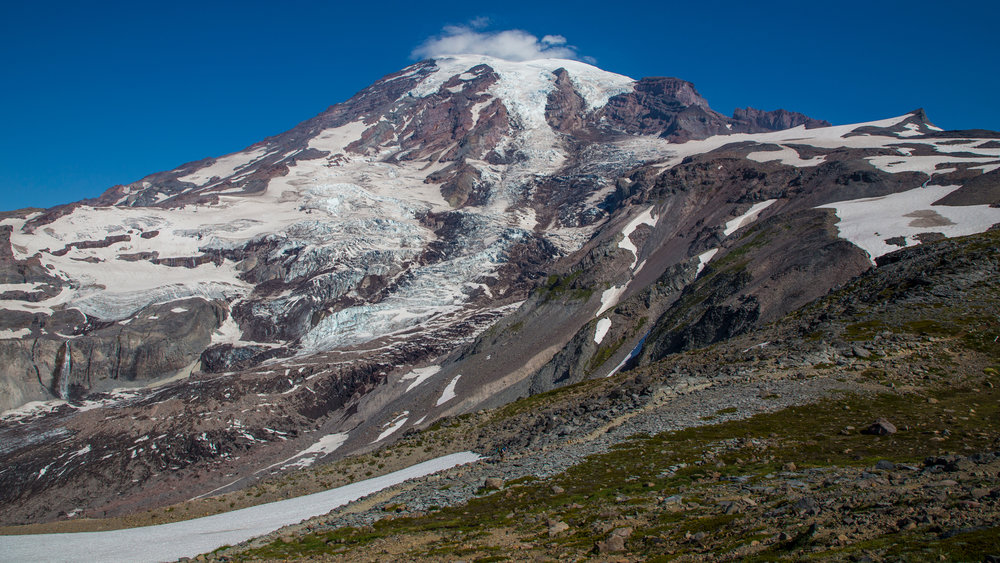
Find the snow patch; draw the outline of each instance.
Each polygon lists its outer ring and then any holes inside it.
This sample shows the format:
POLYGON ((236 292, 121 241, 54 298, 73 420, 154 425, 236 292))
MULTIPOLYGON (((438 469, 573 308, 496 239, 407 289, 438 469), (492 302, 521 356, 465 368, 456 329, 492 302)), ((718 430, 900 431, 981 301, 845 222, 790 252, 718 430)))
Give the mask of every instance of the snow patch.
POLYGON ((627 283, 621 286, 614 286, 602 292, 601 301, 601 306, 595 315, 595 318, 600 316, 605 311, 617 305, 619 299, 627 288, 628 284, 627 283))
POLYGON ((701 273, 707 264, 711 261, 714 256, 719 250, 718 247, 699 254, 697 258, 699 262, 697 268, 696 275, 701 273))
POLYGON ((601 318, 597 323, 594 337, 594 341, 597 345, 601 343, 612 325, 612 321, 607 318, 601 318))
POLYGON ((406 392, 409 392, 434 375, 441 370, 440 366, 435 365, 422 368, 417 368, 408 373, 403 375, 400 380, 404 381, 413 380, 413 382, 407 387, 406 392))
POLYGON ((993 208, 987 205, 959 206, 931 206, 934 202, 957 190, 960 186, 927 186, 885 196, 837 202, 818 207, 834 209, 840 220, 837 224, 840 237, 851 242, 866 251, 872 260, 900 248, 887 243, 886 239, 904 236, 907 247, 920 243, 913 235, 931 232, 941 233, 948 237, 962 236, 985 231, 993 225, 1000 222, 1000 208, 993 208))
POLYGON ((818 156, 808 159, 801 158, 798 152, 793 148, 781 145, 781 150, 773 151, 759 151, 748 154, 746 158, 759 162, 766 162, 778 160, 783 164, 798 167, 810 167, 819 165, 825 161, 825 156, 818 156))
POLYGON ((866 158, 872 165, 881 170, 892 173, 911 172, 920 172, 932 176, 936 174, 947 173, 955 169, 939 169, 939 165, 948 164, 973 163, 982 163, 996 161, 996 157, 985 157, 967 158, 949 155, 906 156, 902 157, 881 155, 866 158))
POLYGON ((31 330, 27 328, 22 328, 17 330, 11 329, 0 330, 0 339, 19 339, 23 337, 31 334, 31 330))
POLYGON ((291 467, 305 468, 310 466, 321 457, 333 452, 346 442, 349 436, 349 433, 337 433, 324 436, 315 443, 306 449, 280 462, 273 464, 262 470, 258 471, 258 473, 279 465, 284 469, 291 467))
POLYGON ((727 222, 724 231, 724 236, 729 236, 743 226, 748 225, 756 221, 762 211, 777 201, 776 199, 770 199, 765 201, 755 204, 746 212, 742 215, 734 219, 727 222))
POLYGON ((406 423, 408 419, 409 411, 405 411, 399 415, 392 421, 383 425, 383 430, 379 435, 372 443, 375 443, 380 441, 397 431, 406 423))
POLYGON ((448 385, 447 385, 439 399, 437 401, 435 406, 440 406, 454 398, 456 395, 455 389, 458 381, 462 374, 459 374, 454 377, 448 385))
POLYGON ((975 167, 970 167, 970 169, 978 169, 983 171, 983 173, 988 173, 998 169, 1000 169, 1000 163, 995 164, 989 164, 981 166, 975 167))
POLYGON ((618 247, 628 250, 633 253, 634 257, 629 269, 634 269, 638 261, 638 249, 632 242, 630 238, 631 234, 637 229, 639 225, 645 224, 655 228, 656 222, 652 214, 653 207, 652 205, 630 221, 622 230, 623 239, 618 243, 618 247))
POLYGON ((323 515, 335 508, 398 484, 479 460, 481 456, 472 452, 460 452, 427 461, 395 472, 317 493, 201 518, 152 526, 101 532, 17 535, 0 536, 0 553, 5 561, 17 561, 22 563, 76 561, 85 553, 88 560, 130 562, 171 561, 213 551, 226 544, 233 545, 309 518, 323 515))
POLYGON ((904 130, 896 133, 901 137, 905 137, 918 136, 923 134, 920 130, 919 124, 913 123, 904 124, 904 130))

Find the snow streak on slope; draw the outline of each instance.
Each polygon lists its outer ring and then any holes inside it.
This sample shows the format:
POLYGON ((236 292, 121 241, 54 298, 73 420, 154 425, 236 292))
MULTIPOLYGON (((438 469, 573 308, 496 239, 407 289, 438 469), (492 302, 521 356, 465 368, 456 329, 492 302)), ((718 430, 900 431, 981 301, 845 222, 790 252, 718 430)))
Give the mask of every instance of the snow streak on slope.
POLYGON ((456 397, 456 386, 462 374, 459 374, 454 377, 446 387, 436 403, 436 406, 440 406, 456 397))
POLYGON ((598 321, 595 331, 594 340, 595 344, 600 344, 603 340, 612 325, 612 321, 607 318, 603 318, 598 321))
POLYGON ((478 460, 480 455, 470 452, 462 452, 430 460, 396 472, 318 493, 192 520, 139 528, 100 532, 0 536, 0 560, 14 563, 79 561, 84 553, 86 559, 94 561, 145 562, 175 560, 212 551, 224 545, 233 545, 309 518, 322 515, 337 507, 397 484, 478 460))
POLYGON ((440 371, 441 367, 437 365, 433 365, 422 368, 417 368, 406 374, 401 377, 401 381, 407 381, 412 380, 412 381, 405 391, 407 392, 411 391, 425 381, 440 371))
POLYGON ((735 232, 742 227, 756 221, 761 212, 774 203, 776 199, 770 199, 753 205, 749 210, 742 215, 734 219, 727 222, 724 231, 724 235, 728 236, 735 232))
POLYGON ((629 222, 622 230, 623 239, 618 243, 618 247, 630 251, 633 255, 633 260, 629 269, 634 269, 638 261, 638 255, 639 251, 630 238, 633 232, 637 229, 639 225, 644 224, 655 228, 656 222, 652 214, 653 206, 651 206, 645 210, 629 222))
POLYGON ((719 250, 718 248, 714 248, 709 250, 702 253, 697 256, 699 262, 698 264, 696 273, 699 274, 712 259, 719 250))

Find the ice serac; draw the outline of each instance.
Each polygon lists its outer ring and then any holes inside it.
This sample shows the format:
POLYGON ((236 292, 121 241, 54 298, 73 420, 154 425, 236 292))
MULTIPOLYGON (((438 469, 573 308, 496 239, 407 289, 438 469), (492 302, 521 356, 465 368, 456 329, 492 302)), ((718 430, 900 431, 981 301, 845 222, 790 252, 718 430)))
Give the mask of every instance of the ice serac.
POLYGON ((941 132, 920 112, 865 124, 832 126, 792 112, 739 110, 730 118, 712 110, 692 84, 675 78, 633 79, 568 59, 512 62, 475 54, 424 60, 388 76, 293 128, 232 154, 197 161, 111 189, 100 197, 49 209, 0 213, 0 409, 7 411, 0 420, 0 524, 52 520, 70 503, 87 516, 118 514, 243 487, 269 472, 287 471, 379 446, 436 420, 588 378, 602 377, 683 350, 724 339, 777 318, 866 269, 883 251, 983 229, 999 221, 994 188, 1000 148, 993 132, 941 132), (182 478, 184 491, 168 484, 182 478))

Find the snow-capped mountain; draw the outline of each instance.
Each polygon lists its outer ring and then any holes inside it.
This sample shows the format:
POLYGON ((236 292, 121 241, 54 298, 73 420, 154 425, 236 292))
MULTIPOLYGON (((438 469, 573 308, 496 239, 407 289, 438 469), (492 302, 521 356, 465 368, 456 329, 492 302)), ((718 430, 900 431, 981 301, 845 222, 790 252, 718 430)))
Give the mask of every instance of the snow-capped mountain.
POLYGON ((0 214, 0 408, 9 409, 0 426, 7 522, 52 518, 65 501, 118 512, 247 485, 268 472, 306 466, 326 456, 374 449, 403 431, 581 379, 599 376, 732 336, 793 310, 871 267, 874 260, 896 248, 987 229, 1000 222, 1000 134, 986 131, 946 132, 932 125, 921 111, 872 123, 836 126, 785 110, 738 109, 732 118, 714 112, 689 82, 671 78, 632 79, 571 60, 515 62, 471 55, 425 60, 387 77, 293 129, 230 155, 195 162, 108 190, 102 197, 45 210, 22 210, 0 214), (155 483, 182 475, 189 487, 163 494, 155 483))

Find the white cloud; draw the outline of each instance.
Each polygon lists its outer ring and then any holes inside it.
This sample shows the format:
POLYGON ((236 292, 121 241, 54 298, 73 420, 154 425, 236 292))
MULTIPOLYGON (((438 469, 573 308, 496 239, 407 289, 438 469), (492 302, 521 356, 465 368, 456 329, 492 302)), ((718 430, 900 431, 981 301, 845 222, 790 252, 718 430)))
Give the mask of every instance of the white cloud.
POLYGON ((566 38, 560 35, 545 35, 540 41, 537 36, 521 30, 510 30, 490 32, 476 30, 483 26, 484 22, 477 20, 470 25, 462 26, 446 26, 440 35, 428 39, 410 53, 414 59, 463 54, 481 54, 513 61, 522 61, 547 58, 579 59, 575 47, 566 44, 566 38))

